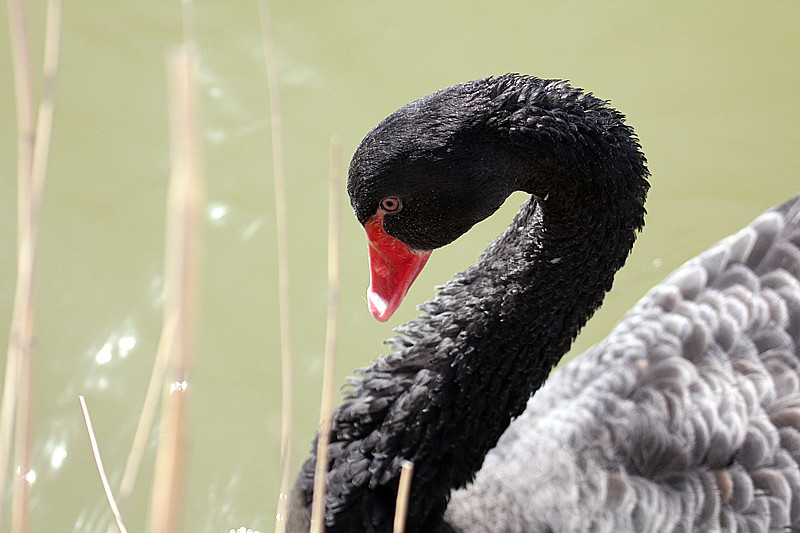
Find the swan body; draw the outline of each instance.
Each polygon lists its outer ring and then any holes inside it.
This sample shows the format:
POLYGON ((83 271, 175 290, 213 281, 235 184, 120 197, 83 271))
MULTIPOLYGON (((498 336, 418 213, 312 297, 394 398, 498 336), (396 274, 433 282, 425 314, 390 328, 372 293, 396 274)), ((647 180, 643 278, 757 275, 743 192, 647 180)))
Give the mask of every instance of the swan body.
POLYGON ((453 492, 445 517, 456 531, 597 531, 620 532, 713 531, 800 531, 800 283, 800 194, 676 270, 639 301, 604 340, 557 371, 531 399, 524 413, 510 425, 469 487, 453 492))
MULTIPOLYGON (((797 347, 800 339, 800 197, 791 200, 685 266, 649 292, 605 340, 548 379, 549 372, 602 301, 643 224, 648 171, 637 139, 621 114, 602 101, 563 82, 510 74, 455 85, 405 106, 380 123, 361 142, 352 160, 347 188, 358 220, 364 225, 370 244, 370 311, 381 321, 390 316, 432 250, 447 244, 495 211, 514 189, 532 194, 506 231, 489 246, 476 265, 454 276, 390 342, 394 350, 351 378, 344 401, 334 413, 329 454, 325 524, 329 532, 391 532, 400 465, 406 459, 415 463, 406 531, 755 531, 800 528, 800 366, 797 347)), ((315 466, 314 450, 299 475, 290 502, 288 531, 307 531, 315 466)))

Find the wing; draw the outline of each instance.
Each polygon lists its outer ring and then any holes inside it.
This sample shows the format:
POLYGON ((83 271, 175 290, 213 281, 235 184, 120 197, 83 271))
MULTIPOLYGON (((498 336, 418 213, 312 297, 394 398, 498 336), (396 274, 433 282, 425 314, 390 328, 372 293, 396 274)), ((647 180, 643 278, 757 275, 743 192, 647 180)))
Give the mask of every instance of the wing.
POLYGON ((800 198, 799 194, 684 265, 648 293, 601 342, 554 374, 488 455, 473 484, 453 494, 445 520, 458 531, 648 531, 749 531, 800 530, 800 225, 800 198))

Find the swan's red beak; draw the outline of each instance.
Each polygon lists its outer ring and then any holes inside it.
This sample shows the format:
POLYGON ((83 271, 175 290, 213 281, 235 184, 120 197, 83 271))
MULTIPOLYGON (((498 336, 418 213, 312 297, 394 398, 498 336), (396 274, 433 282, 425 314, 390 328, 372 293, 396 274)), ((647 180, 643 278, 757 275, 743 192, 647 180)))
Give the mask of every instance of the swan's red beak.
POLYGON ((367 235, 369 247, 370 285, 367 293, 370 312, 379 321, 387 321, 399 306, 403 298, 429 258, 431 252, 414 250, 402 242, 386 233, 383 228, 383 213, 378 212, 364 224, 367 235))

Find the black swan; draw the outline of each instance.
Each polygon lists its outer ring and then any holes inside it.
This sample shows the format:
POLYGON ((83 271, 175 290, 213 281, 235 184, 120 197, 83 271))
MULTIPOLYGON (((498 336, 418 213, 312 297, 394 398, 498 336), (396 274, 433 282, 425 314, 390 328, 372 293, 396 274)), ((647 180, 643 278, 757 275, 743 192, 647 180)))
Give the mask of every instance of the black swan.
MULTIPOLYGON (((513 190, 532 194, 507 230, 490 245, 476 265, 454 276, 390 342, 394 351, 359 371, 334 414, 325 527, 332 532, 391 532, 400 466, 405 458, 415 463, 406 531, 468 532, 601 531, 800 531, 800 195, 786 202, 690 262, 652 289, 617 325, 609 337, 544 381, 604 297, 643 224, 648 171, 636 136, 620 114, 604 101, 560 81, 511 74, 458 84, 404 106, 373 129, 355 150, 347 187, 356 216, 368 232, 371 273, 369 304, 374 317, 385 320, 397 306, 432 250, 449 243, 496 210, 513 190)), ((307 531, 314 474, 314 456, 305 461, 291 497, 288 530, 307 531)))

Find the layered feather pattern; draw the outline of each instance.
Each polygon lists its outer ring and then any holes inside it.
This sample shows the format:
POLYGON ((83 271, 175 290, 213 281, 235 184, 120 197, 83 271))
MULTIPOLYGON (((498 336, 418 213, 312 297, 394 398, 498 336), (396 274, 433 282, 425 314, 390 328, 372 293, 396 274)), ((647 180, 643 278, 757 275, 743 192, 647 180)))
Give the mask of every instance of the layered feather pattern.
POLYGON ((800 194, 686 264, 653 289, 625 316, 604 341, 553 374, 489 453, 473 484, 454 493, 444 518, 456 531, 637 531, 729 531, 756 532, 800 530, 800 290, 800 194))

